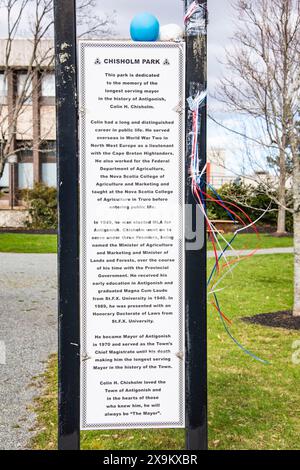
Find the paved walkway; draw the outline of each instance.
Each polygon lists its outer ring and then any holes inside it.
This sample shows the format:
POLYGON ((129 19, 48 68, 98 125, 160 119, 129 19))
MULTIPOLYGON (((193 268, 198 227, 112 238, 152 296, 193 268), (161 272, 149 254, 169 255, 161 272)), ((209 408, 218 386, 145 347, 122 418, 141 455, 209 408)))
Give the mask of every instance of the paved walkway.
MULTIPOLYGON (((284 254, 292 254, 294 251, 293 247, 286 247, 284 248, 278 248, 260 249, 258 250, 253 254, 258 255, 263 255, 284 254)), ((246 255, 250 253, 253 253, 253 250, 246 250, 240 251, 242 250, 236 250, 237 253, 241 254, 246 255)), ((228 249, 228 251, 226 251, 226 257, 232 256, 236 256, 233 252, 228 249)), ((215 256, 213 251, 208 251, 208 258, 214 258, 214 255, 215 256)), ((220 252, 218 252, 219 254, 220 256, 220 252)))
POLYGON ((6 363, 0 365, 0 449, 25 449, 31 435, 35 417, 33 413, 28 409, 37 391, 32 385, 32 379, 43 371, 49 355, 57 350, 56 317, 56 255, 8 254, 0 253, 0 331, 1 351, 4 343, 6 351, 6 363))

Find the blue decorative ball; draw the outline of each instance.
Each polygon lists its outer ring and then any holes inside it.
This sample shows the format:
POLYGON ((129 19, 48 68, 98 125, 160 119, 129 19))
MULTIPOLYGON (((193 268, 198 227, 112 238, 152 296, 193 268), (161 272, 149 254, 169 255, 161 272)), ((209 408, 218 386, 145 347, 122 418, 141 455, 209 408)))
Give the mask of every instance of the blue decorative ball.
POLYGON ((151 14, 147 13, 142 13, 135 16, 132 21, 130 27, 130 31, 131 37, 133 41, 156 41, 159 36, 159 31, 160 27, 159 22, 155 16, 151 14))

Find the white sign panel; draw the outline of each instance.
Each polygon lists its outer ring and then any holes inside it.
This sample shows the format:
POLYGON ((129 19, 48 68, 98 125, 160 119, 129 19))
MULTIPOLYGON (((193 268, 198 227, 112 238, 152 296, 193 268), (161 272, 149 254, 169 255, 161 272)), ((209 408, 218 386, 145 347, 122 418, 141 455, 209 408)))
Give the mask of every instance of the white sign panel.
POLYGON ((80 141, 81 235, 81 411, 82 429, 184 427, 184 235, 184 87, 185 43, 152 43, 79 41, 80 57, 80 141))

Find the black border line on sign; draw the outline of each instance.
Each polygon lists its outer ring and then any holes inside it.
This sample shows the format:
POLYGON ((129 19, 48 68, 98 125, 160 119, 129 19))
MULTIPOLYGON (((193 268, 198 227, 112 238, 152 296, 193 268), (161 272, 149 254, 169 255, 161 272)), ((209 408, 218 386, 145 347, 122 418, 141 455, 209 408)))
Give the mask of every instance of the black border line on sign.
POLYGON ((179 343, 180 351, 185 352, 185 321, 184 268, 185 251, 184 244, 184 180, 185 146, 183 137, 185 125, 184 109, 185 93, 185 75, 184 58, 185 42, 171 43, 140 43, 117 41, 111 42, 90 40, 80 40, 79 44, 80 102, 80 144, 80 184, 81 234, 80 279, 81 287, 81 358, 81 389, 82 393, 81 400, 81 430, 100 429, 161 428, 174 427, 185 428, 185 365, 184 357, 179 360, 179 422, 137 423, 108 423, 104 424, 96 423, 91 424, 87 423, 87 411, 86 407, 87 397, 87 361, 83 359, 87 351, 86 333, 87 329, 87 298, 86 294, 87 262, 86 256, 87 236, 86 229, 87 225, 86 202, 86 136, 85 91, 85 47, 111 48, 120 46, 130 48, 134 47, 147 48, 167 48, 177 49, 179 53, 179 102, 182 107, 179 123, 178 135, 179 139, 179 199, 178 203, 180 225, 182 229, 182 241, 179 245, 179 262, 181 269, 179 269, 179 298, 180 302, 179 311, 179 343))

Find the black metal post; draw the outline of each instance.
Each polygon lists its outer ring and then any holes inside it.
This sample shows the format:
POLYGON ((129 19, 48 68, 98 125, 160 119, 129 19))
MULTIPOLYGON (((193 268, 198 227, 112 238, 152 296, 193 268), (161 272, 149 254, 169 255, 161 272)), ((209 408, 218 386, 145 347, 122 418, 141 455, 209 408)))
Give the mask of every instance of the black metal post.
POLYGON ((57 127, 58 184, 59 196, 59 227, 58 260, 59 296, 58 300, 59 318, 59 395, 58 414, 59 418, 58 435, 58 450, 80 450, 80 331, 79 308, 79 238, 78 199, 78 123, 76 61, 76 13, 74 0, 54 0, 55 36, 56 80, 57 127))
MULTIPOLYGON (((187 210, 187 216, 191 219, 186 222, 198 230, 202 244, 196 242, 193 250, 193 244, 188 242, 186 252, 186 414, 187 418, 186 425, 186 449, 191 450, 204 450, 208 448, 207 437, 207 313, 206 268, 206 226, 204 217, 197 206, 191 190, 190 172, 189 174, 191 150, 189 135, 192 125, 191 112, 187 107, 186 114, 187 124, 186 133, 187 137, 186 154, 186 203, 191 210, 187 210), (197 215, 201 223, 196 227, 197 215)), ((187 58, 186 67, 186 96, 194 98, 197 93, 207 89, 207 38, 206 34, 207 18, 207 3, 202 0, 198 0, 199 10, 191 18, 186 27, 187 58)), ((200 171, 204 168, 206 161, 206 105, 200 109, 200 120, 198 140, 199 144, 200 171)), ((194 0, 185 0, 186 12, 194 0)))

